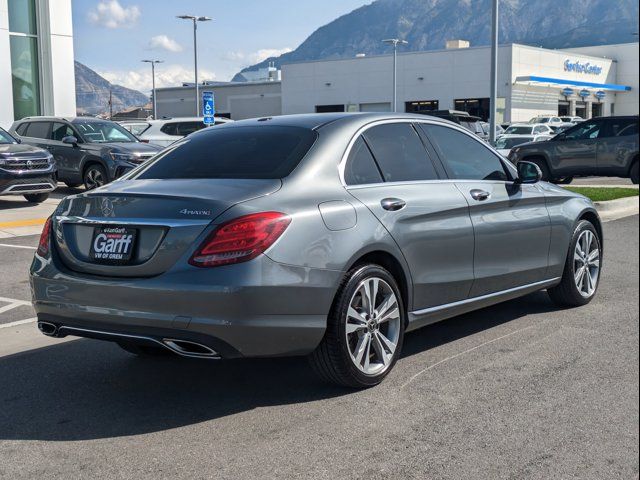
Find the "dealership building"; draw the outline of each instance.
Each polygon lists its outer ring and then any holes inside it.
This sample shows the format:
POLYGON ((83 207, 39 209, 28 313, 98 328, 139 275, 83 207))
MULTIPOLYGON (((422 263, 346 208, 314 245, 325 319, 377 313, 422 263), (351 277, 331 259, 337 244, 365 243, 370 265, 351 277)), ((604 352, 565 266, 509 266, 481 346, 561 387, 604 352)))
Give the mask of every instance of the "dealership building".
MULTIPOLYGON (((638 114, 638 42, 624 44, 554 50, 514 44, 500 46, 498 54, 498 94, 497 103, 498 121, 519 122, 540 115, 568 115, 586 118, 605 115, 638 114)), ((293 63, 282 65, 281 81, 218 84, 210 88, 215 93, 217 113, 235 119, 297 113, 346 111, 391 111, 393 91, 393 55, 370 56, 359 55, 354 58, 293 63)), ((397 95, 399 111, 423 113, 430 110, 460 109, 488 120, 490 109, 490 47, 469 47, 466 41, 447 42, 448 48, 442 50, 399 54, 397 64, 397 95)), ((194 87, 189 86, 158 90, 158 109, 161 116, 180 116, 192 111, 194 87)))
POLYGON ((0 0, 0 90, 2 97, 0 104, 0 126, 7 128, 17 119, 34 115, 47 115, 74 116, 76 112, 72 15, 71 0, 0 0))

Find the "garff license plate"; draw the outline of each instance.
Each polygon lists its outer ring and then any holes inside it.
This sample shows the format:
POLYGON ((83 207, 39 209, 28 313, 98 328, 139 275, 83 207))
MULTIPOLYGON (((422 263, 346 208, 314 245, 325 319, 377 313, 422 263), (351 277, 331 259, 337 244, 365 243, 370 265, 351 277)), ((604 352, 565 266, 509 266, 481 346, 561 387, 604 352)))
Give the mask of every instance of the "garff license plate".
POLYGON ((102 227, 95 227, 90 252, 90 259, 98 263, 122 264, 129 262, 132 256, 136 234, 136 230, 120 226, 100 226, 102 227))

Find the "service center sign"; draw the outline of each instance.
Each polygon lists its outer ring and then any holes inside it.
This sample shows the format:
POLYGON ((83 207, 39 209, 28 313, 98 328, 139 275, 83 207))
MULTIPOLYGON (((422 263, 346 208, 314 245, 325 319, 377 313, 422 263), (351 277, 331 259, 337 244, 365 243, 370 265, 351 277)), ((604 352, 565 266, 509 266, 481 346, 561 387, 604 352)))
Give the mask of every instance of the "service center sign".
POLYGON ((589 63, 590 62, 583 63, 577 60, 573 62, 568 58, 564 63, 564 71, 569 72, 573 72, 585 74, 590 75, 600 75, 603 69, 601 66, 589 63))

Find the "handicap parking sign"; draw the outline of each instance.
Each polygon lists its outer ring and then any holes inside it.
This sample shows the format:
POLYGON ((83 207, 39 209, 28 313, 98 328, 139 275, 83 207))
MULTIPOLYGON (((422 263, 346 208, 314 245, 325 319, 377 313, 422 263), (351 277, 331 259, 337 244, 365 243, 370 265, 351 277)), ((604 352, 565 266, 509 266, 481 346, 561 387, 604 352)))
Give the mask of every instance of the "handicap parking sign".
POLYGON ((202 92, 202 104, 203 112, 202 110, 204 124, 209 125, 214 124, 215 106, 214 93, 209 91, 202 92))

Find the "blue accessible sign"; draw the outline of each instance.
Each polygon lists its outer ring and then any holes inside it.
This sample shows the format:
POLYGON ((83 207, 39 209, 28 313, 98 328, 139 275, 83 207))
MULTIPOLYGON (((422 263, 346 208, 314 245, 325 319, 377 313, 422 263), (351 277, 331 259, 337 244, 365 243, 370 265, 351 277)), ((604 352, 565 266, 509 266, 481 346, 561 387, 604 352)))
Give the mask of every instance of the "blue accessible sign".
POLYGON ((210 91, 204 91, 202 94, 202 105, 203 123, 206 125, 210 125, 214 124, 215 106, 214 93, 210 91))

